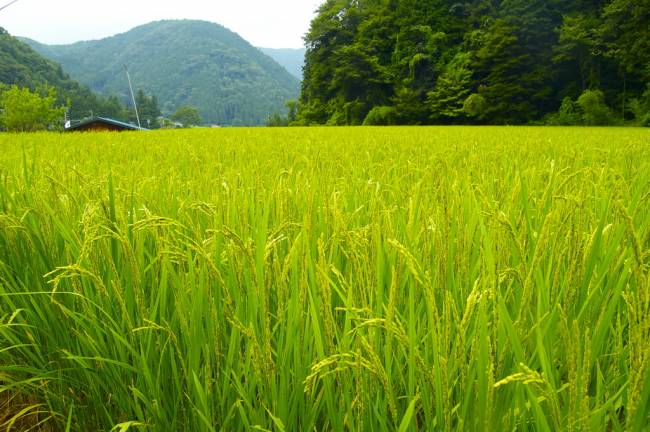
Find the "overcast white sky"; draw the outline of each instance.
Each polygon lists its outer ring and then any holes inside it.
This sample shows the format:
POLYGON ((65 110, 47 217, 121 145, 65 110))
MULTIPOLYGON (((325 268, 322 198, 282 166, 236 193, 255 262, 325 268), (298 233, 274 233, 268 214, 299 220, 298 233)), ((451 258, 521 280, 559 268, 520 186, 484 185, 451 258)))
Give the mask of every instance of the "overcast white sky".
MULTIPOLYGON (((136 26, 160 19, 200 19, 218 23, 237 33, 256 47, 297 48, 303 45, 302 37, 307 31, 316 9, 324 0, 111 0, 20 0, 0 13, 0 25, 13 35, 28 37, 44 43, 53 44, 71 43, 81 40, 97 39, 124 32, 136 26)), ((6 5, 11 0, 0 0, 0 7, 6 5)))

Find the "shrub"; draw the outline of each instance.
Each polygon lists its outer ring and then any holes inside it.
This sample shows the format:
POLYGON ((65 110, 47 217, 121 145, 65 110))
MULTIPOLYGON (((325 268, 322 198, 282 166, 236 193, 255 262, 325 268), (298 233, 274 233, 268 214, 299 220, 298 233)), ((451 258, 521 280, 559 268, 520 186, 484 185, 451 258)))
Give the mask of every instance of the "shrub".
POLYGON ((0 125, 6 130, 12 132, 30 132, 43 130, 60 128, 63 122, 65 107, 55 107, 56 99, 56 90, 53 88, 45 88, 40 92, 33 92, 28 88, 20 88, 17 86, 13 86, 0 94, 0 125))
POLYGON ((577 103, 582 112, 582 120, 585 125, 594 126, 610 125, 614 123, 613 114, 606 104, 603 92, 599 90, 587 90, 578 98, 577 103))
POLYGON ((640 99, 634 99, 630 101, 630 110, 634 113, 636 121, 638 125, 646 127, 650 127, 650 84, 647 89, 640 99))
POLYGON ((281 127, 288 126, 288 119, 285 117, 281 116, 278 112, 274 112, 273 114, 269 115, 266 121, 266 126, 271 127, 281 127))
POLYGON ((364 103, 357 101, 347 103, 343 106, 345 114, 346 121, 346 125, 361 125, 365 116, 364 103))
POLYGON ((485 112, 487 105, 487 103, 484 97, 476 93, 471 95, 465 100, 464 104, 463 109, 466 114, 471 117, 481 117, 485 112))
POLYGON ((204 121, 195 107, 191 106, 182 106, 171 116, 172 120, 176 121, 184 125, 182 127, 189 127, 199 125, 204 121))
POLYGON ((393 107, 383 106, 376 106, 369 112, 364 121, 362 125, 369 126, 384 126, 393 125, 397 123, 397 118, 395 110, 393 107))
POLYGON ((545 117, 544 122, 545 124, 555 126, 565 126, 578 125, 582 123, 581 113, 579 112, 579 108, 573 100, 569 97, 565 97, 558 111, 550 114, 545 117))

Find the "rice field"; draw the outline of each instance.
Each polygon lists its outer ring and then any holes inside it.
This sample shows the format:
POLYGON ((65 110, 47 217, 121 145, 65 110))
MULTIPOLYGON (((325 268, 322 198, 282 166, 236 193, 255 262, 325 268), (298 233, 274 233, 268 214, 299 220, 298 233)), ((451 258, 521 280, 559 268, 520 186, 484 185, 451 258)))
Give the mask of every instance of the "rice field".
POLYGON ((0 431, 650 431, 650 131, 637 129, 533 128, 393 128, 233 129, 111 134, 0 134, 0 431))

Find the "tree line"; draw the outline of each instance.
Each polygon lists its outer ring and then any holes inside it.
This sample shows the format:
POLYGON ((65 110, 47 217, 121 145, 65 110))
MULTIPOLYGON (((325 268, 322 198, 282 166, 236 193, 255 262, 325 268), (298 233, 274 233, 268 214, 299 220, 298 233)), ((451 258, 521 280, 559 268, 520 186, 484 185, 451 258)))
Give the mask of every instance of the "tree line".
POLYGON ((307 48, 302 87, 295 124, 359 125, 364 124, 616 124, 629 123, 650 125, 650 0, 438 0, 327 0, 321 5, 305 39, 307 48))
POLYGON ((0 130, 15 132, 30 132, 46 130, 62 130, 64 117, 78 121, 93 117, 106 117, 135 124, 139 120, 143 127, 150 129, 177 127, 190 127, 201 124, 202 120, 196 108, 189 106, 180 107, 169 119, 162 117, 156 97, 148 95, 142 90, 137 91, 136 100, 139 118, 135 113, 134 109, 118 102, 116 97, 111 97, 104 100, 114 101, 115 110, 93 112, 92 108, 85 114, 79 113, 77 105, 72 103, 68 98, 67 103, 61 103, 57 94, 57 89, 46 85, 42 85, 33 90, 27 87, 0 85, 0 130), (72 117, 71 112, 81 117, 72 117))
MULTIPOLYGON (((0 130, 15 131, 55 130, 62 129, 64 116, 73 121, 78 121, 93 117, 105 117, 136 124, 137 118, 133 105, 115 96, 100 96, 69 77, 57 63, 44 58, 26 44, 13 37, 0 26, 0 130)), ((141 125, 153 129, 161 127, 191 126, 201 124, 201 119, 196 108, 184 106, 179 108, 169 119, 163 119, 157 96, 148 94, 142 88, 136 92, 135 98, 141 125)))

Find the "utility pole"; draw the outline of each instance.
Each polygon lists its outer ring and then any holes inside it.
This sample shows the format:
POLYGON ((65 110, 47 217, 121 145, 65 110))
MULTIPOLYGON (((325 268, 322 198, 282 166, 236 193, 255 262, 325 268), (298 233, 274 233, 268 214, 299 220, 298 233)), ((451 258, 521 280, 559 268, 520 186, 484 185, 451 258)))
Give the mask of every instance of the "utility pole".
POLYGON ((127 65, 124 65, 124 67, 129 85, 130 91, 132 97, 132 101, 134 106, 138 127, 142 128, 141 127, 141 125, 138 110, 136 101, 133 90, 131 81, 130 76, 127 65))
POLYGON ((7 4, 1 7, 0 6, 0 11, 1 11, 10 6, 20 0, 14 0, 12 1, 11 1, 7 4))

